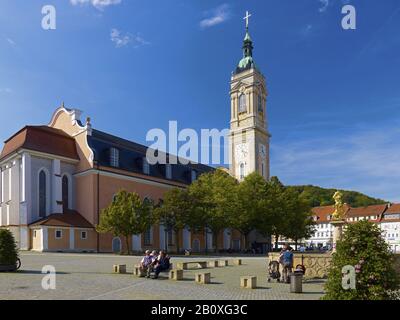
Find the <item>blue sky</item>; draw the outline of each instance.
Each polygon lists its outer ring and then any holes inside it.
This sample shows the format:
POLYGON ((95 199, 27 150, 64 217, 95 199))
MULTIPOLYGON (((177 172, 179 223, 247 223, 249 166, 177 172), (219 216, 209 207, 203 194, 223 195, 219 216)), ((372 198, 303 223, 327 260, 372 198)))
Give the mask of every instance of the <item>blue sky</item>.
POLYGON ((177 120, 180 128, 228 128, 230 115, 229 82, 231 73, 242 56, 241 48, 244 31, 243 17, 246 10, 251 11, 250 31, 255 44, 254 59, 267 78, 269 127, 272 134, 271 147, 271 171, 286 184, 308 184, 356 190, 391 201, 400 201, 400 4, 398 0, 300 0, 251 0, 247 1, 167 0, 142 1, 128 0, 0 0, 0 139, 4 140, 26 124, 47 124, 54 109, 64 101, 67 106, 81 109, 92 118, 93 127, 145 144, 145 134, 152 128, 167 128, 169 120, 177 120), (341 8, 346 2, 355 5, 357 12, 357 30, 344 31, 341 27, 341 8), (41 28, 41 9, 44 4, 55 5, 57 12, 57 30, 45 31, 41 28))

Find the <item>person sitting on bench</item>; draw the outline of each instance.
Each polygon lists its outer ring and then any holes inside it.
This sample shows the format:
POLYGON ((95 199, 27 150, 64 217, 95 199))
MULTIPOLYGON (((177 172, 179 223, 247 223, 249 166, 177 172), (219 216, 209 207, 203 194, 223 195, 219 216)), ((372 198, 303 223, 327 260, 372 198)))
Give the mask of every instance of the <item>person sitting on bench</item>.
POLYGON ((153 263, 154 267, 154 271, 155 275, 154 274, 154 279, 157 279, 160 272, 168 270, 170 267, 170 257, 166 255, 164 251, 160 251, 159 255, 155 261, 153 263))
POLYGON ((153 260, 154 260, 152 255, 150 254, 150 250, 146 250, 145 252, 145 256, 142 259, 140 263, 140 268, 141 272, 146 273, 148 269, 151 264, 152 264, 153 260))

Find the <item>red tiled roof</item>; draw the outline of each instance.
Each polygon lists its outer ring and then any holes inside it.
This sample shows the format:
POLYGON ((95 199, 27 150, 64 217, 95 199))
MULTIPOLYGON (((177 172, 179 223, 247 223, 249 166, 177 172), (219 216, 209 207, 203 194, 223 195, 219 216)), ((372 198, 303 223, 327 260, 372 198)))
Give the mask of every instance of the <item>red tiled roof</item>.
POLYGON ((70 227, 91 228, 95 228, 91 224, 76 211, 71 211, 61 214, 52 214, 34 223, 30 224, 30 226, 45 226, 66 227, 70 227))
POLYGON ((400 213, 400 204, 392 204, 387 210, 385 213, 386 214, 393 214, 400 213))
MULTIPOLYGON (((334 213, 335 209, 333 205, 331 206, 324 206, 316 207, 312 208, 313 215, 318 217, 317 223, 325 222, 329 222, 330 220, 328 217, 332 215, 334 213)), ((350 207, 349 206, 345 204, 346 210, 346 215, 350 207)))
POLYGON ((376 216, 380 217, 385 211, 387 207, 387 204, 383 204, 381 205, 374 205, 363 207, 354 208, 350 208, 350 209, 347 214, 348 217, 361 217, 372 216, 376 216))
POLYGON ((79 159, 74 138, 73 138, 61 130, 46 126, 26 126, 16 133, 6 141, 0 156, 1 159, 22 148, 30 150, 52 154, 77 160, 79 159))

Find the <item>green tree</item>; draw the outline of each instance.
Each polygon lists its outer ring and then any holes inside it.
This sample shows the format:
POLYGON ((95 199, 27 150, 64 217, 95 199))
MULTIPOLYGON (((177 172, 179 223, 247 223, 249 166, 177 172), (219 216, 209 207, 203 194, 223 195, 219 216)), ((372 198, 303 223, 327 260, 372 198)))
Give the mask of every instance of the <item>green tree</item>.
POLYGON ((133 235, 137 235, 146 231, 153 223, 152 211, 153 205, 149 199, 141 200, 138 194, 128 192, 124 190, 120 190, 116 195, 110 205, 101 211, 100 219, 100 223, 96 226, 96 230, 101 233, 111 233, 115 236, 122 237, 120 236, 125 236, 128 254, 130 254, 129 238, 133 235))
POLYGON ((18 249, 13 235, 12 232, 6 229, 0 229, 0 265, 16 265, 18 257, 18 249))
POLYGON ((337 243, 336 251, 333 255, 332 265, 329 271, 328 280, 325 287, 326 291, 325 300, 385 300, 399 297, 395 293, 399 288, 399 278, 394 268, 393 255, 381 234, 380 228, 376 225, 367 221, 363 220, 356 223, 347 225, 342 240, 337 243), (348 265, 356 267, 356 289, 345 290, 342 286, 342 268, 348 265))
POLYGON ((312 219, 312 213, 311 208, 306 200, 302 199, 296 192, 291 189, 286 189, 283 194, 283 199, 285 211, 284 222, 285 225, 282 231, 282 235, 293 240, 295 243, 295 250, 297 250, 298 240, 304 238, 308 238, 312 236, 315 230, 314 226, 315 224, 312 219))
POLYGON ((270 181, 267 184, 267 188, 266 205, 267 209, 264 214, 265 217, 259 227, 259 231, 265 236, 274 236, 275 248, 276 250, 278 248, 278 244, 279 236, 285 233, 286 227, 286 217, 287 213, 285 197, 285 186, 281 183, 277 177, 271 177, 270 181))
MULTIPOLYGON (((327 189, 310 185, 305 186, 288 186, 287 188, 291 189, 298 193, 302 198, 309 202, 309 205, 312 207, 333 205, 334 201, 332 197, 337 190, 335 189, 327 189)), ((384 200, 372 198, 365 195, 361 193, 353 191, 340 190, 343 194, 343 198, 344 202, 353 207, 359 207, 386 203, 384 200)))
POLYGON ((179 247, 180 239, 180 232, 184 229, 187 224, 191 224, 190 218, 191 208, 192 205, 190 200, 188 191, 186 189, 174 188, 165 193, 163 200, 160 206, 155 209, 155 216, 159 222, 160 222, 165 226, 167 230, 173 230, 176 236, 176 247, 178 254, 180 251, 180 245, 179 247))
POLYGON ((223 229, 229 226, 233 216, 232 213, 235 212, 235 189, 237 185, 237 180, 222 170, 218 169, 213 172, 203 174, 193 183, 189 187, 189 193, 193 201, 193 211, 196 217, 202 216, 201 222, 205 223, 204 227, 210 229, 213 235, 213 242, 215 245, 215 250, 218 251, 218 235, 223 229))
POLYGON ((248 236, 250 232, 256 229, 261 225, 266 229, 271 230, 271 226, 267 227, 267 224, 271 224, 272 220, 269 215, 270 211, 267 206, 267 183, 263 177, 257 173, 253 173, 245 177, 245 179, 236 187, 236 199, 235 212, 233 212, 231 226, 241 232, 244 238, 244 248, 248 249, 248 236))

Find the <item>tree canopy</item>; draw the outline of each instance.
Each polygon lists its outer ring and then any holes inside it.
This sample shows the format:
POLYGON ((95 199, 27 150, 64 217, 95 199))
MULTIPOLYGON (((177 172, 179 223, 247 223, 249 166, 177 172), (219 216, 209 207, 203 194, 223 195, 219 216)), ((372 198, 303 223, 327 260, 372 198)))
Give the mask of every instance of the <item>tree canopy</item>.
MULTIPOLYGON (((297 193, 301 197, 308 202, 311 207, 334 205, 333 195, 338 189, 328 189, 310 185, 305 186, 288 186, 287 188, 292 190, 297 193)), ((344 202, 353 207, 360 207, 378 204, 382 204, 386 203, 384 200, 373 198, 358 192, 354 191, 339 190, 343 194, 343 198, 344 202)))
POLYGON ((346 231, 344 232, 342 240, 337 243, 336 251, 333 255, 332 265, 329 271, 328 280, 325 287, 326 291, 325 300, 383 300, 399 298, 399 276, 396 272, 394 266, 394 255, 391 253, 388 245, 382 237, 382 232, 378 226, 368 221, 363 220, 356 223, 347 225, 346 231), (355 278, 353 281, 355 288, 344 288, 342 284, 343 277, 342 270, 344 266, 352 266, 355 271, 355 278))
POLYGON ((96 226, 96 230, 101 233, 105 233, 109 232, 116 236, 125 236, 128 254, 130 253, 129 238, 133 235, 138 235, 145 232, 153 223, 153 219, 152 212, 153 204, 150 200, 146 199, 142 201, 137 193, 131 193, 121 189, 115 196, 114 199, 109 206, 102 210, 100 216, 100 223, 96 226))

